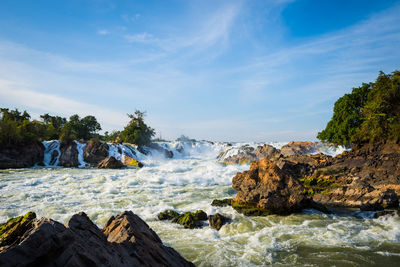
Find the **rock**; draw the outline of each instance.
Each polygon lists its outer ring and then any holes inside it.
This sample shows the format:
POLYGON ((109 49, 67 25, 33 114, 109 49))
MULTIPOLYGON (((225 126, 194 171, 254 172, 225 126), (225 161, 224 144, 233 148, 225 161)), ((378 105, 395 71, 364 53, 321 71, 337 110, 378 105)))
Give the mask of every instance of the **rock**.
POLYGON ((166 210, 164 211, 159 213, 157 216, 159 220, 172 220, 173 223, 181 224, 182 225, 186 228, 192 229, 196 228, 200 228, 203 224, 202 222, 207 220, 207 215, 204 211, 200 210, 198 210, 195 212, 185 212, 184 214, 180 214, 172 210, 166 210))
POLYGON ((310 154, 316 152, 318 147, 322 146, 322 143, 318 142, 308 142, 310 141, 304 142, 296 142, 292 141, 285 145, 281 148, 281 149, 280 153, 285 157, 297 155, 310 154))
POLYGON ((179 218, 180 214, 177 212, 173 210, 166 210, 164 211, 159 213, 157 216, 159 220, 170 220, 179 218))
POLYGON ((26 231, 32 227, 32 224, 35 218, 36 218, 36 214, 33 212, 29 212, 22 216, 21 216, 9 219, 6 223, 0 225, 0 247, 10 246, 19 241, 19 237, 23 235, 26 231))
POLYGON ((208 216, 209 223, 211 228, 213 228, 217 230, 220 230, 222 226, 228 222, 229 220, 228 218, 218 213, 214 214, 216 215, 212 215, 208 216))
POLYGON ((232 199, 230 198, 226 198, 228 199, 224 199, 218 200, 219 199, 214 199, 211 204, 213 206, 223 207, 227 206, 231 206, 231 203, 232 199))
POLYGON ((21 145, 12 145, 0 146, 0 169, 15 168, 26 168, 31 167, 42 162, 43 161, 44 153, 45 148, 42 143, 38 142, 32 142, 32 143, 21 145))
POLYGON ((111 156, 106 158, 102 161, 99 163, 97 167, 100 168, 116 169, 123 168, 124 166, 121 161, 117 160, 115 157, 111 156))
POLYGON ((61 151, 61 155, 59 161, 59 165, 65 167, 77 167, 79 166, 78 155, 78 151, 76 147, 76 143, 74 142, 70 142, 72 143, 65 144, 61 144, 60 151, 61 151))
POLYGON ((88 163, 92 166, 96 166, 103 160, 108 156, 108 148, 109 150, 108 144, 100 142, 99 140, 90 140, 85 147, 83 155, 84 157, 84 161, 88 163))
POLYGON ((124 157, 124 165, 131 167, 135 167, 142 168, 144 165, 140 162, 133 158, 126 155, 124 157))
POLYGON ((143 221, 137 215, 127 211, 110 219, 102 230, 92 223, 85 213, 81 212, 72 216, 65 226, 48 218, 43 218, 32 223, 32 228, 19 236, 19 241, 11 246, 0 248, 0 266, 195 266, 179 255, 174 249, 164 246, 155 232, 143 221))
POLYGON ((238 192, 232 201, 232 207, 238 211, 250 215, 258 215, 277 214, 284 215, 300 211, 305 208, 309 207, 309 199, 303 195, 304 187, 299 180, 281 169, 274 163, 270 160, 264 159, 264 160, 253 162, 250 166, 250 170, 239 173, 232 179, 232 187, 238 192))
POLYGON ((257 158, 259 160, 263 159, 267 159, 271 160, 279 157, 280 153, 280 151, 272 146, 267 144, 262 145, 264 146, 258 146, 253 152, 257 158))
POLYGON ((256 160, 257 160, 257 158, 254 153, 253 153, 246 151, 242 151, 244 152, 239 152, 238 154, 225 158, 223 162, 226 164, 248 164, 256 160))
POLYGON ((399 210, 395 211, 393 210, 389 210, 391 211, 382 211, 376 212, 373 217, 373 218, 377 218, 388 215, 393 216, 400 216, 400 212, 399 210))
POLYGON ((164 148, 158 144, 156 143, 150 143, 148 146, 148 147, 157 151, 162 154, 165 158, 172 158, 173 156, 173 152, 164 148))

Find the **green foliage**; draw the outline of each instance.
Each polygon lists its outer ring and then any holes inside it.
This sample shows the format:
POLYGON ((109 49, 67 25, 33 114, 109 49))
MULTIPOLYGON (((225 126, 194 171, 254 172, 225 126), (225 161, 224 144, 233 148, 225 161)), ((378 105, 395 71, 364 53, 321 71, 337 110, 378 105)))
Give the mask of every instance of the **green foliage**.
POLYGON ((353 89, 351 94, 346 94, 337 100, 334 106, 334 113, 332 118, 328 123, 325 129, 318 134, 317 138, 323 141, 333 143, 337 145, 346 145, 357 144, 365 142, 372 142, 383 141, 395 138, 400 138, 400 71, 395 71, 391 74, 380 73, 375 83, 364 84, 360 87, 353 89))
POLYGON ((108 132, 105 132, 105 134, 103 138, 104 141, 109 142, 117 142, 117 143, 121 142, 121 136, 120 138, 121 132, 122 131, 112 131, 110 135, 108 132))
POLYGON ((151 140, 155 133, 154 129, 145 124, 144 119, 145 113, 138 110, 136 110, 134 114, 128 114, 128 116, 131 120, 121 133, 120 136, 123 142, 132 143, 140 146, 143 145, 147 145, 151 143, 151 140))
POLYGON ((76 115, 72 115, 67 123, 65 123, 61 130, 60 140, 64 143, 68 143, 74 140, 79 139, 88 140, 96 136, 97 131, 102 130, 100 125, 95 117, 90 115, 85 117, 81 119, 78 115, 74 114, 76 115))

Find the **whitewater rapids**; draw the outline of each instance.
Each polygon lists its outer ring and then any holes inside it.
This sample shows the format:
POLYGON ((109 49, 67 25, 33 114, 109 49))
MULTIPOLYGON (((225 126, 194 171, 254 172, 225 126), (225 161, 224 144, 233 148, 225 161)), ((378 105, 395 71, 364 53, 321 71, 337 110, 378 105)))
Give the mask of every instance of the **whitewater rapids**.
MULTIPOLYGON (((175 157, 167 160, 155 152, 145 155, 137 152, 136 157, 146 165, 140 169, 131 168, 116 170, 110 170, 87 168, 82 158, 79 159, 81 168, 37 168, 0 170, 0 223, 29 211, 35 211, 39 217, 44 216, 63 222, 79 211, 85 211, 91 219, 101 228, 111 216, 126 210, 131 210, 147 222, 166 244, 173 247, 187 259, 194 262, 198 266, 253 266, 262 265, 297 266, 324 266, 328 265, 345 266, 366 266, 371 265, 398 266, 400 262, 400 217, 386 216, 376 219, 372 219, 372 213, 347 210, 333 215, 327 215, 311 210, 307 210, 300 214, 284 216, 248 217, 239 214, 230 207, 214 207, 210 205, 213 199, 232 197, 237 193, 231 188, 231 179, 238 172, 249 169, 249 165, 224 165, 217 162, 216 157, 227 148, 221 143, 196 142, 184 144, 180 143, 161 143, 164 147, 173 151, 175 157), (206 224, 204 228, 191 230, 170 222, 158 221, 156 214, 166 209, 174 209, 181 212, 202 209, 208 214, 221 213, 232 218, 232 223, 224 226, 218 231, 211 229, 206 224)), ((325 148, 327 154, 341 153, 341 149, 325 148)), ((120 156, 124 155, 112 147, 109 152, 120 156)), ((51 158, 45 156, 45 164, 52 167, 51 158)), ((52 149, 59 150, 59 146, 54 142, 52 149)), ((274 143, 274 147, 280 147, 285 143, 274 143)), ((235 148, 244 144, 234 144, 235 148)), ((78 149, 83 149, 83 143, 78 149)))

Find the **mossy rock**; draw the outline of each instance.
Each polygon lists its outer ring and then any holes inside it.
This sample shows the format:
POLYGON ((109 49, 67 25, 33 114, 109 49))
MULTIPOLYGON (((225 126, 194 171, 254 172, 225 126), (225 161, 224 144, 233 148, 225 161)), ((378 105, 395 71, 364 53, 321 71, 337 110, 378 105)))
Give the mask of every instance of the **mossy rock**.
POLYGON ((173 210, 166 210, 164 211, 159 213, 157 216, 159 220, 171 220, 179 218, 180 214, 177 212, 173 210))
POLYGON ((211 204, 212 206, 223 207, 227 206, 231 206, 231 202, 232 200, 231 198, 228 198, 224 199, 214 199, 211 204))
POLYGON ((216 215, 211 215, 208 217, 209 221, 210 227, 216 229, 216 230, 220 230, 223 225, 227 223, 230 219, 218 213, 214 214, 216 215))
POLYGON ((29 212, 24 215, 25 216, 20 216, 13 218, 9 219, 6 223, 0 225, 0 247, 5 246, 11 245, 29 229, 31 228, 32 224, 32 223, 36 218, 36 214, 33 212, 29 212))
POLYGON ((337 187, 336 180, 335 178, 331 177, 324 177, 313 175, 314 176, 300 178, 299 181, 304 185, 305 189, 303 190, 303 194, 307 196, 312 196, 316 194, 316 193, 320 193, 324 194, 325 190, 331 189, 337 187))
POLYGON ((232 199, 231 204, 232 208, 233 208, 238 212, 243 214, 247 216, 265 216, 273 214, 269 211, 265 209, 256 206, 258 205, 254 203, 250 203, 234 202, 232 199))
POLYGON ((173 222, 183 225, 186 228, 192 229, 196 228, 200 228, 202 225, 202 221, 208 220, 207 219, 207 215, 204 211, 200 210, 199 210, 195 212, 186 212, 182 215, 181 215, 177 218, 173 219, 173 222))

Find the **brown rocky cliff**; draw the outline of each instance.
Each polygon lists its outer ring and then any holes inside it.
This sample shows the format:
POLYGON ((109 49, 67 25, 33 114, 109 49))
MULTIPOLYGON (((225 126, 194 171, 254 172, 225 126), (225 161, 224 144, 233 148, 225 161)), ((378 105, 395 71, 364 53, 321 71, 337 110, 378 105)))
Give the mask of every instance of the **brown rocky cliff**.
POLYGON ((0 147, 0 169, 13 168, 25 168, 35 166, 33 165, 42 163, 45 149, 42 143, 38 142, 33 142, 33 143, 21 145, 12 145, 4 146, 0 147))

